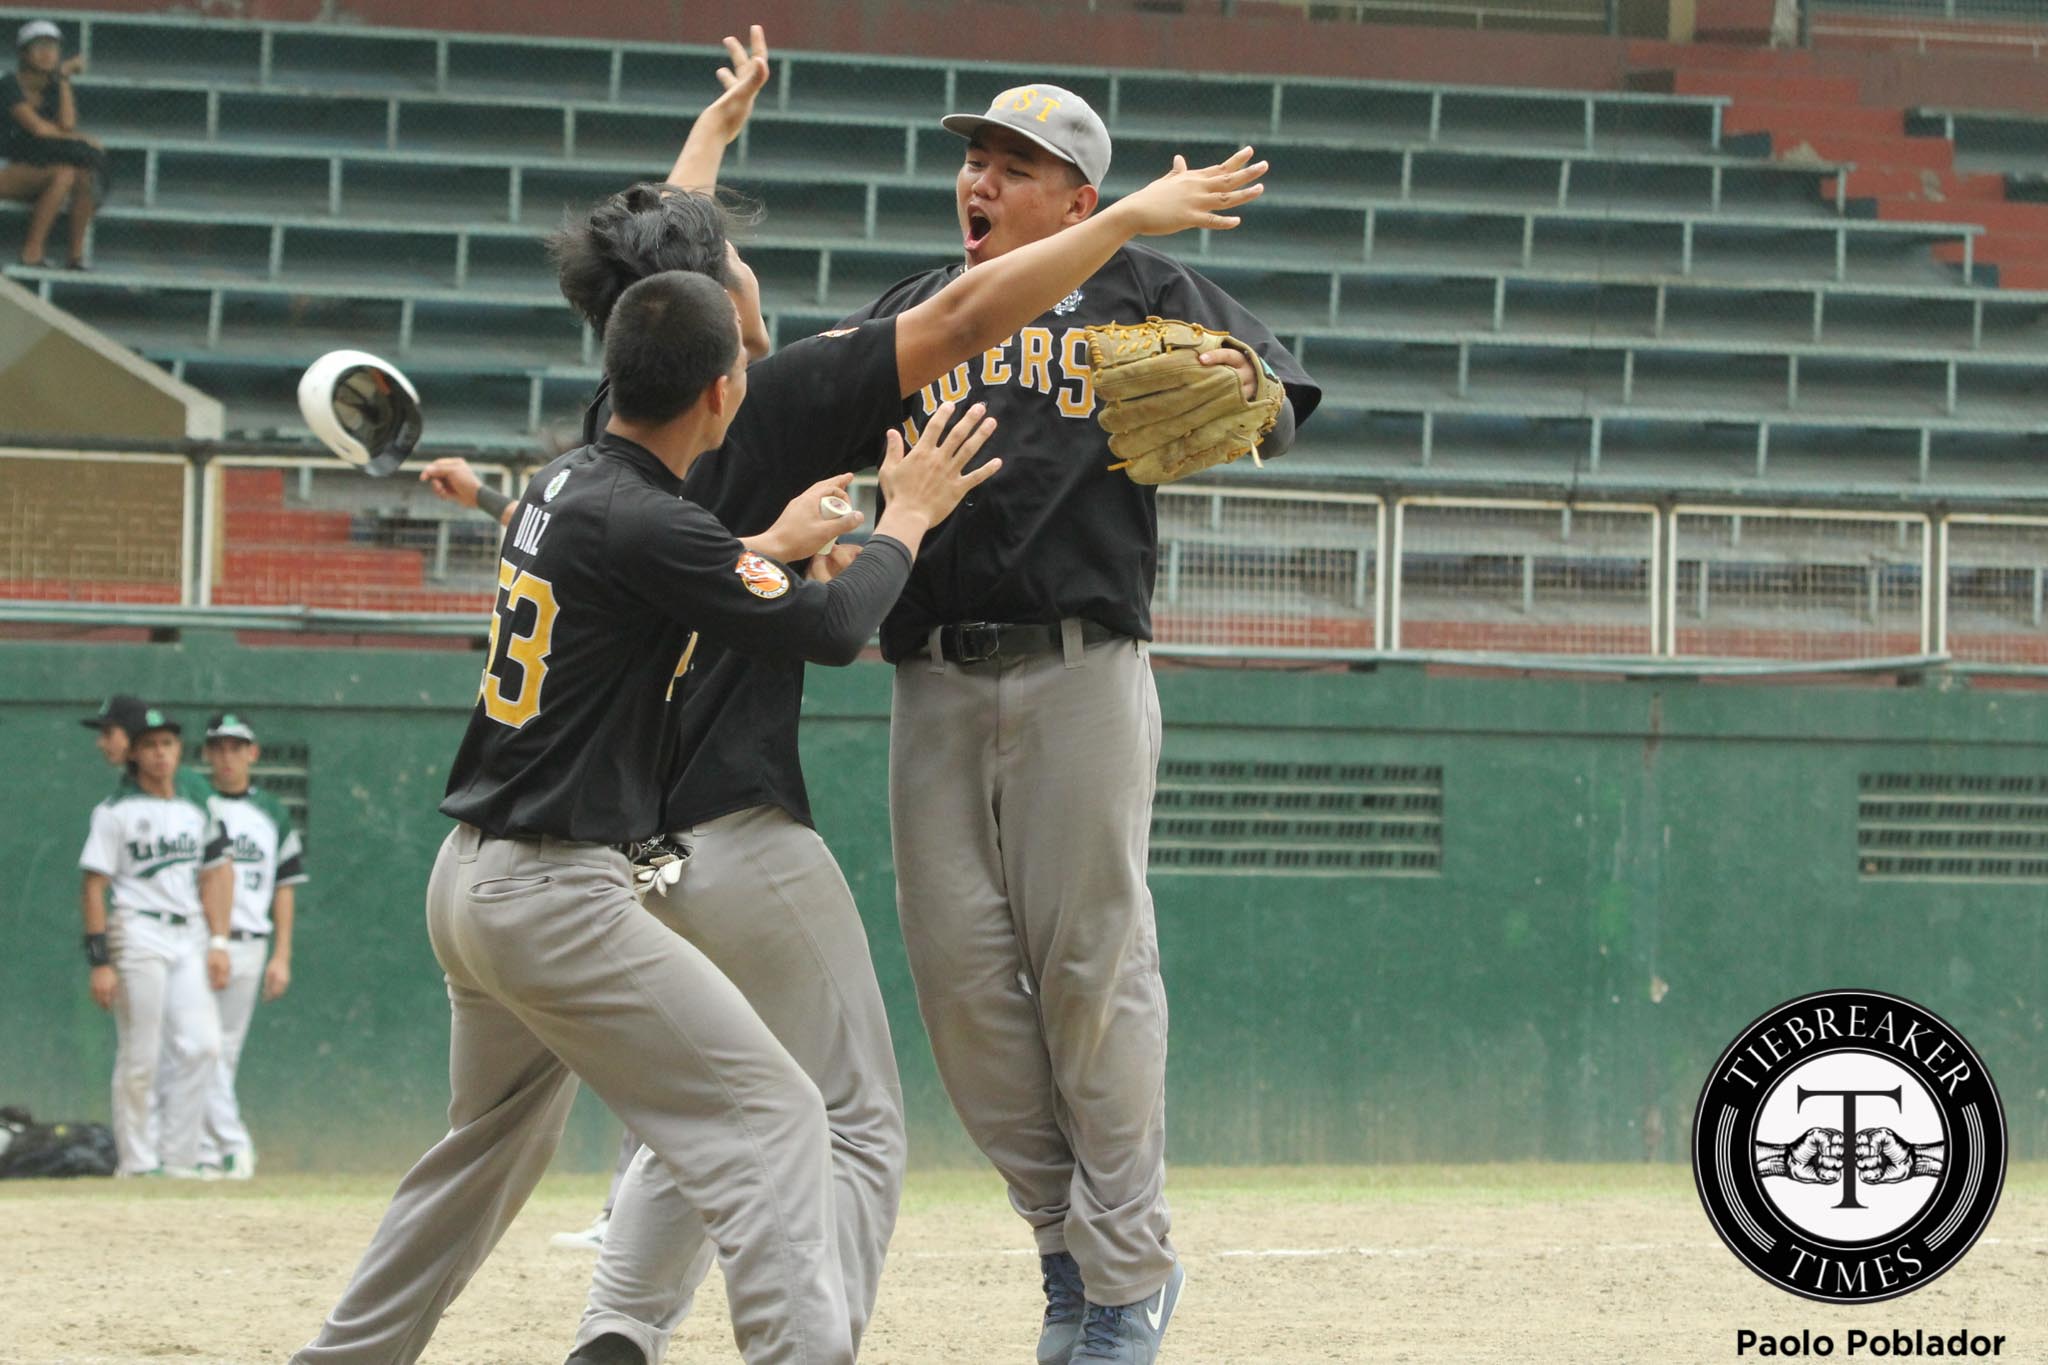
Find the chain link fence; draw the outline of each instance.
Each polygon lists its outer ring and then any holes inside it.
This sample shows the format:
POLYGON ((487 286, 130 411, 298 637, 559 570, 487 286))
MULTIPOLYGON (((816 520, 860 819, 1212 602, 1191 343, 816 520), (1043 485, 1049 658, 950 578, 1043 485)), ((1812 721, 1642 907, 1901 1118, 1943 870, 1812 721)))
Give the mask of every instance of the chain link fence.
POLYGON ((0 599, 164 605, 190 601, 195 575, 188 542, 196 514, 190 466, 180 456, 126 457, 78 452, 0 449, 0 480, 4 480, 4 517, 0 522, 0 599))
POLYGON ((1419 500, 1404 502, 1398 510, 1399 578, 1395 588, 1394 647, 1399 649, 1503 651, 1536 654, 1646 655, 1654 651, 1659 524, 1655 509, 1475 500, 1419 500))
POLYGON ((1947 520, 1946 564, 1947 647, 1956 658, 1989 663, 2048 666, 2048 615, 2044 615, 2044 578, 2048 578, 2048 518, 1956 516, 1947 520))
POLYGON ((1384 506, 1378 498, 1335 495, 1315 500, 1221 490, 1167 488, 1158 499, 1160 566, 1153 604, 1156 638, 1161 645, 1234 649, 1370 650, 1377 647, 1378 555, 1384 506))
POLYGON ((1671 652, 1678 655, 1818 661, 1915 655, 1928 649, 1930 623, 1928 523, 1925 518, 1680 507, 1674 516, 1671 652))
POLYGON ((1913 49, 1923 53, 1963 49, 2040 60, 2048 46, 2048 7, 2035 0, 1806 0, 1806 23, 1817 46, 1879 44, 1913 49))
MULTIPOLYGON (((373 480, 334 460, 232 456, 210 461, 206 473, 206 509, 201 604, 215 606, 281 606, 396 613, 483 613, 489 610, 496 588, 501 528, 477 511, 440 499, 409 470, 373 480)), ((488 485, 515 494, 514 471, 506 466, 473 465, 488 485)))
MULTIPOLYGON (((1389 652, 1560 658, 1847 661, 1944 654, 1975 664, 2048 667, 2048 517, 1899 513, 1758 506, 1645 506, 1500 498, 1412 497, 1182 485, 1160 489, 1154 627, 1163 654, 1346 658, 1389 652)), ((143 455, 0 449, 8 481, 0 616, 99 607, 273 608, 374 618, 398 628, 480 629, 495 592, 501 528, 479 512, 436 498, 411 469, 377 481, 335 461, 291 454, 143 455)), ((486 484, 516 495, 532 465, 474 463, 486 484)), ((854 496, 873 521, 877 492, 871 477, 856 481, 854 496)))

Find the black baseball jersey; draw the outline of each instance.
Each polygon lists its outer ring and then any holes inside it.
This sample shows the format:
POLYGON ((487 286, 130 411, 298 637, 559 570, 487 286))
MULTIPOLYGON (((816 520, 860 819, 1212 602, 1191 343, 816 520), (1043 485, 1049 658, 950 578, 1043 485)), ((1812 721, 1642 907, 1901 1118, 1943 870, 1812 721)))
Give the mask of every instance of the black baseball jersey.
POLYGON ((877 537, 855 565, 829 585, 809 583, 780 564, 749 552, 708 511, 681 496, 681 482, 652 453, 628 439, 609 434, 550 463, 528 484, 505 539, 488 653, 477 704, 452 768, 442 812, 493 834, 619 844, 669 829, 663 803, 675 736, 670 700, 689 660, 693 636, 772 658, 848 660, 863 646, 907 574, 910 556, 901 543, 877 537))
MULTIPOLYGON (((1108 469, 1116 460, 1094 418, 1095 401, 1083 330, 1092 325, 1166 316, 1227 332, 1255 349, 1286 389, 1298 424, 1308 421, 1322 393, 1266 326, 1217 286, 1184 264, 1142 245, 1124 247, 1078 290, 1018 333, 905 402, 906 416, 919 427, 941 402, 985 403, 1001 425, 980 458, 1000 456, 1004 469, 926 537, 907 588, 881 631, 884 656, 896 660, 921 648, 933 626, 966 622, 1048 623, 1075 616, 1138 638, 1151 638, 1150 600, 1157 561, 1156 492, 1108 469)), ((965 268, 957 264, 908 278, 847 322, 899 314, 937 293, 965 268)))
MULTIPOLYGON (((901 420, 894 317, 852 329, 798 340, 748 368, 748 394, 719 448, 699 458, 684 480, 681 493, 742 535, 766 530, 799 491, 824 478, 878 464, 886 432, 901 420)), ((668 799, 670 829, 688 828, 737 810, 775 805, 806 825, 813 823, 796 742, 804 677, 803 661, 751 656, 705 640, 699 646, 680 694, 679 739, 668 799)), ((599 431, 609 416, 609 401, 602 386, 586 415, 586 433, 599 431)))

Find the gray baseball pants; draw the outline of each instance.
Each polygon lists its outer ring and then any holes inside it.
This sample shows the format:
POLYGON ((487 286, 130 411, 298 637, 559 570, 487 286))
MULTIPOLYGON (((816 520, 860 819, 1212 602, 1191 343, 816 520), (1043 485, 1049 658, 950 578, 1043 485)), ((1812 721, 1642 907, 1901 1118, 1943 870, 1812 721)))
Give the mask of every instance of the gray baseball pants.
POLYGON ((966 1130, 1007 1181, 1012 1205, 1033 1226, 1040 1254, 1069 1251, 1080 1267, 1089 1300, 1115 1306, 1147 1298, 1165 1283, 1174 1262, 1164 1184, 1166 1005, 1145 864, 1162 725, 1146 645, 1128 638, 1082 647, 1078 623, 1069 622, 1063 652, 963 665, 944 662, 936 647, 896 666, 891 737, 890 803, 900 919, 922 1014, 942 1080, 966 1130))
POLYGON ((695 948, 641 910, 632 893, 629 864, 617 850, 586 844, 487 838, 465 824, 444 841, 428 887, 426 924, 452 1002, 450 1131, 403 1179, 351 1282, 317 1338, 293 1358, 304 1365, 408 1365, 422 1354, 441 1316, 526 1201, 559 1142, 579 1076, 649 1144, 699 1211, 723 1264, 739 1353, 753 1365, 843 1365, 853 1359, 833 1228, 829 1147, 820 1093, 728 980, 695 948))
MULTIPOLYGON (((821 837, 777 807, 752 807, 677 834, 694 852, 673 889, 647 898, 647 909, 702 952, 736 986, 821 1092, 830 1135, 834 1214, 849 1330, 856 1349, 871 1313, 900 1198, 906 1155, 900 1084, 883 1002, 862 921, 844 877, 821 837)), ((664 1164, 642 1151, 617 1194, 576 1344, 613 1332, 635 1341, 652 1365, 660 1361, 710 1264, 704 1216, 664 1164)))

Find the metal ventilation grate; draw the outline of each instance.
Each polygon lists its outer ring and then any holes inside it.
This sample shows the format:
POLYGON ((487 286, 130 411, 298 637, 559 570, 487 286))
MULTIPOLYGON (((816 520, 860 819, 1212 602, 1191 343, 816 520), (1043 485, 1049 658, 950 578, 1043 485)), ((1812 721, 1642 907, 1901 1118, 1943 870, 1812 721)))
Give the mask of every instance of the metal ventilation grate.
POLYGON ((1437 876, 1442 870, 1442 772, 1441 767, 1245 761, 1170 760, 1163 763, 1154 803, 1150 863, 1153 869, 1207 875, 1437 876))
POLYGON ((1935 773, 1868 773, 1861 775, 1857 826, 1859 872, 1864 880, 2048 883, 2048 776, 2008 776, 1935 773))

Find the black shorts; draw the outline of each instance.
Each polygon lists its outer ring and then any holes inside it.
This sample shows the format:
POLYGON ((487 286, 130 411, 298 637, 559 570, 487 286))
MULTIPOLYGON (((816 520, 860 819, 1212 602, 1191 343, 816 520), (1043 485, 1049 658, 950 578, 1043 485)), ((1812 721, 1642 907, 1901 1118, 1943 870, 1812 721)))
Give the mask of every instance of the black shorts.
POLYGON ((46 167, 66 165, 80 168, 93 178, 97 198, 104 199, 108 187, 107 158, 104 150, 74 139, 37 137, 20 141, 5 149, 4 159, 12 163, 46 167))

